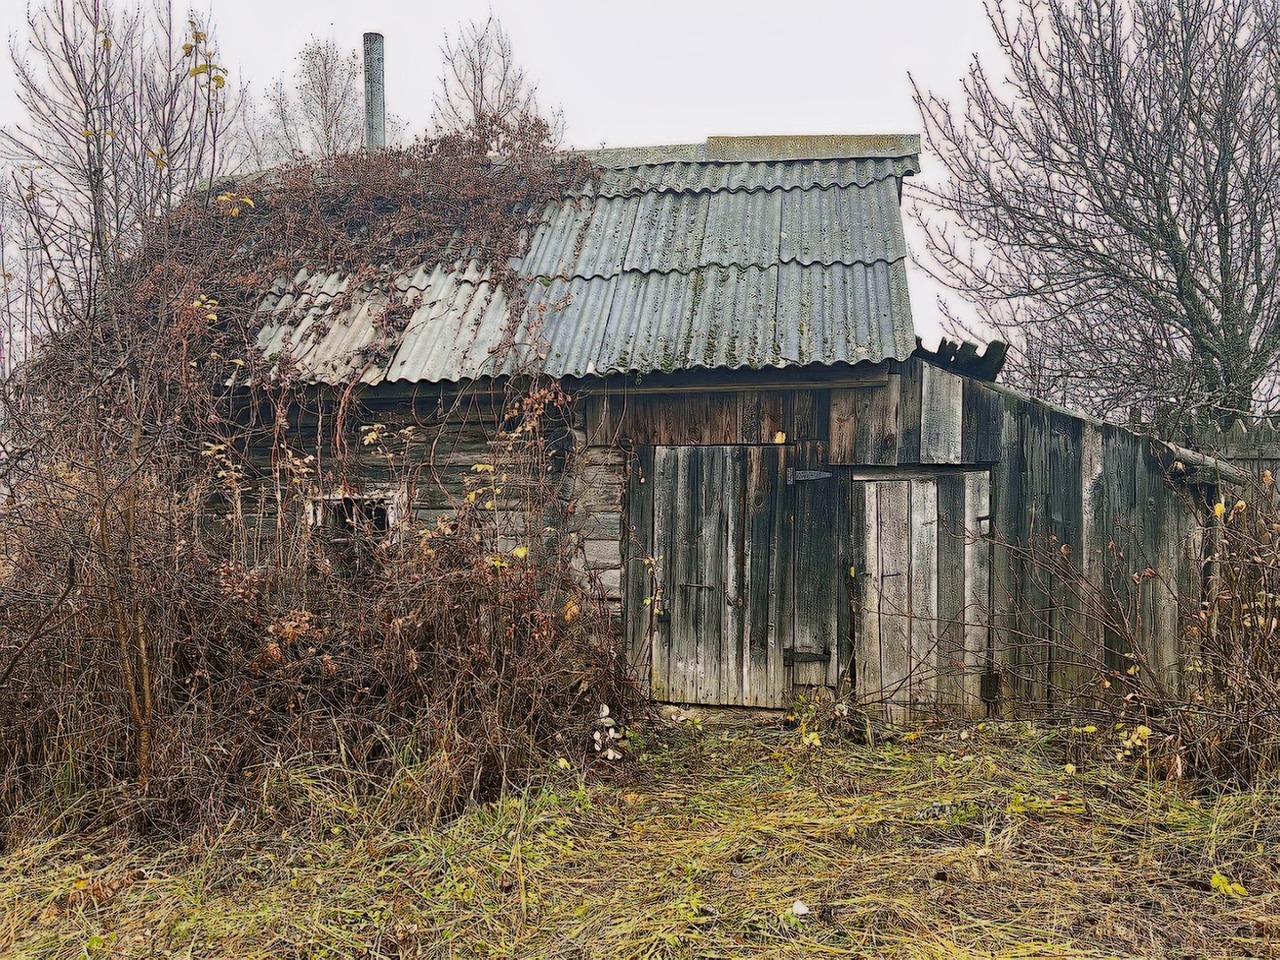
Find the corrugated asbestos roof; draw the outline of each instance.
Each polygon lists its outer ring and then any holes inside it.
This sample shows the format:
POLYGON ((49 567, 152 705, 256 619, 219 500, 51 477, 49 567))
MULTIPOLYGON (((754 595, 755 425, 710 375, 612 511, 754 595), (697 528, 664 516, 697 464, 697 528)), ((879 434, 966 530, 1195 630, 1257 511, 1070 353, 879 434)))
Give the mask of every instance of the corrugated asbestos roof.
POLYGON ((523 258, 512 266, 529 281, 527 315, 511 319, 504 293, 476 263, 426 264, 397 280, 395 293, 417 305, 404 330, 390 343, 377 321, 391 291, 366 287, 352 293, 336 316, 330 304, 347 285, 343 275, 305 272, 278 282, 260 306, 271 315, 258 340, 267 357, 290 355, 306 379, 327 383, 461 381, 537 367, 555 377, 715 368, 775 367, 908 357, 915 345, 905 272, 906 251, 899 208, 901 178, 916 172, 919 141, 914 137, 715 138, 702 145, 599 151, 590 157, 604 168, 588 189, 546 209, 523 258))

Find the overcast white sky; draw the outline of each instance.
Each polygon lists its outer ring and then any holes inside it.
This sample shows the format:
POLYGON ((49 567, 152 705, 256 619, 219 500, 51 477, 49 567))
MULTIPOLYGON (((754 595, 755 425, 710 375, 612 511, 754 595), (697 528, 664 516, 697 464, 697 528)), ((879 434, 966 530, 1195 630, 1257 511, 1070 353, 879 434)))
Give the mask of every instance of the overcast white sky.
MULTIPOLYGON (((518 60, 537 81, 543 103, 563 107, 567 144, 583 147, 700 142, 710 135, 801 133, 916 133, 920 127, 907 76, 909 70, 924 87, 953 95, 975 51, 988 59, 992 46, 981 0, 796 0, 770 3, 748 0, 645 0, 623 3, 576 0, 426 0, 205 0, 195 8, 210 12, 223 64, 258 91, 275 76, 292 71, 294 54, 311 35, 332 36, 342 47, 359 48, 364 31, 377 30, 386 36, 387 107, 415 131, 425 128, 439 71, 439 43, 462 21, 495 13, 505 24, 518 60)), ((910 277, 917 327, 928 340, 936 336, 936 290, 916 268, 910 277)), ((21 45, 26 34, 26 1, 0 0, 0 33, 21 45)), ((18 120, 7 62, 0 72, 0 124, 18 120)))

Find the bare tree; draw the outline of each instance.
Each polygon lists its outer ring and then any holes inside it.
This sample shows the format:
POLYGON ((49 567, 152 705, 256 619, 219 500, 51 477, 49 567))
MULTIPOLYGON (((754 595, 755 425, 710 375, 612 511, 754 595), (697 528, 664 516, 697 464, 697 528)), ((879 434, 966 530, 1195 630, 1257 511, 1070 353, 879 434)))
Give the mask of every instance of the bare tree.
POLYGON ((27 282, 4 300, 6 337, 30 350, 31 361, 0 382, 0 483, 20 506, 6 513, 3 525, 9 535, 37 537, 44 551, 68 557, 66 584, 24 583, 20 595, 7 592, 2 606, 52 603, 40 625, 72 613, 60 607, 75 586, 81 603, 97 603, 101 614, 86 632, 86 656, 100 657, 115 680, 137 776, 144 783, 151 774, 155 688, 152 668, 159 626, 147 612, 156 577, 146 561, 159 529, 183 515, 178 498, 162 494, 174 431, 184 429, 179 411, 187 346, 207 319, 181 326, 173 316, 182 309, 194 319, 215 315, 179 267, 149 282, 146 309, 127 291, 142 250, 167 250, 179 203, 217 203, 210 185, 221 166, 220 144, 228 122, 227 81, 204 26, 192 19, 180 26, 166 2, 144 11, 99 0, 51 0, 30 16, 27 43, 13 45, 18 97, 28 117, 2 135, 15 170, 12 198, 17 201, 17 245, 27 282))
POLYGON ((532 124, 546 125, 547 139, 557 143, 562 133, 562 120, 558 110, 543 115, 537 96, 537 85, 515 61, 510 39, 500 21, 492 15, 482 24, 472 20, 461 27, 457 37, 446 36, 441 49, 443 67, 438 89, 433 98, 434 126, 441 133, 469 132, 492 152, 502 153, 506 142, 516 139, 515 132, 532 124))
POLYGON ((218 65, 205 28, 193 19, 180 26, 169 4, 161 1, 148 11, 126 7, 122 12, 103 0, 53 0, 29 16, 28 42, 12 47, 18 99, 28 118, 0 135, 16 173, 25 223, 62 298, 58 307, 74 313, 93 308, 95 296, 108 287, 112 272, 165 219, 175 203, 208 182, 224 166, 219 145, 228 123, 225 69, 218 65))
POLYGON ((1005 62, 994 75, 976 58, 965 81, 963 108, 915 88, 928 146, 947 178, 916 190, 914 212, 926 229, 937 277, 975 303, 981 319, 1013 344, 1009 375, 1038 392, 1118 419, 1136 408, 1172 427, 1198 419, 1228 420, 1274 400, 1270 392, 1280 351, 1280 13, 1276 0, 1014 0, 988 0, 988 17, 1005 62))
POLYGON ((363 139, 363 94, 361 62, 358 51, 342 51, 334 40, 312 37, 297 54, 297 65, 290 83, 281 75, 266 91, 264 116, 255 124, 260 128, 264 165, 300 157, 330 157, 359 150, 363 139))

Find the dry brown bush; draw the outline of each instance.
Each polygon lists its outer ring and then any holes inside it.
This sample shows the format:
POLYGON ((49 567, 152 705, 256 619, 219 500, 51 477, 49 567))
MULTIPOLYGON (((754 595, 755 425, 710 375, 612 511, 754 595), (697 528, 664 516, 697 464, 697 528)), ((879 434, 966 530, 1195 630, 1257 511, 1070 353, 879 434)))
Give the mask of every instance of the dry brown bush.
MULTIPOLYGON (((301 764, 342 771, 369 794, 400 799, 387 815, 432 819, 519 782, 556 755, 594 756, 591 733, 602 703, 621 716, 636 702, 608 609, 583 576, 564 522, 563 447, 568 396, 534 376, 495 385, 498 419, 489 461, 470 483, 507 475, 501 506, 486 510, 486 498, 459 498, 452 512, 428 524, 406 515, 383 537, 356 528, 335 547, 307 519, 315 495, 357 480, 362 417, 356 392, 336 390, 339 415, 318 442, 327 450, 320 472, 299 452, 291 419, 318 392, 292 375, 287 358, 264 358, 255 351, 257 291, 304 266, 347 270, 377 283, 414 264, 466 249, 504 278, 540 207, 590 171, 551 159, 543 128, 533 122, 509 157, 494 161, 462 133, 383 154, 296 165, 180 208, 93 300, 61 300, 56 332, 5 385, 4 567, 0 571, 0 828, 12 839, 40 830, 118 823, 123 829, 175 833, 237 817, 302 815, 274 789, 272 771, 301 764)), ((403 448, 387 458, 407 486, 423 481, 424 467, 403 448)), ((387 341, 399 336, 395 309, 388 312, 387 341)))
MULTIPOLYGON (((1042 637, 1068 626, 1078 634, 1073 644, 1055 646, 1052 656, 1073 661, 1048 686, 1048 710, 1075 723, 1074 749, 1118 759, 1149 761, 1154 772, 1247 786, 1280 773, 1280 504, 1269 472, 1254 488, 1226 493, 1219 503, 1187 504, 1202 513, 1200 574, 1194 595, 1181 594, 1177 643, 1163 645, 1166 653, 1177 650, 1177 663, 1154 663, 1142 621, 1149 614, 1146 599, 1150 591, 1172 589, 1155 570, 1155 560, 1109 545, 1100 583, 1087 581, 1072 562, 1071 553, 1053 538, 1031 546, 1004 545, 1032 573, 1043 595, 1065 606, 1056 620, 1021 603, 1022 643, 1043 647, 1042 637)), ((1013 667, 1015 683, 1029 678, 1013 667)))

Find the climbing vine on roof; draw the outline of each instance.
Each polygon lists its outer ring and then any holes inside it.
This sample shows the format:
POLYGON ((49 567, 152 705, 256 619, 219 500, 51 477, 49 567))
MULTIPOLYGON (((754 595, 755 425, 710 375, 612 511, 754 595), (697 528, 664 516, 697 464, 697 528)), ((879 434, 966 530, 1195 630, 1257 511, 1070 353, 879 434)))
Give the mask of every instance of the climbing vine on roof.
MULTIPOLYGON (((545 207, 584 185, 594 171, 582 156, 554 152, 546 122, 529 117, 507 141, 503 156, 488 154, 482 142, 465 132, 421 139, 406 148, 299 162, 256 175, 224 181, 176 211, 170 222, 128 267, 126 284, 116 297, 120 315, 149 326, 167 315, 184 342, 194 339, 204 344, 203 356, 191 358, 218 377, 231 372, 221 368, 234 363, 262 372, 254 347, 263 296, 274 284, 291 282, 298 273, 345 273, 347 292, 369 285, 390 295, 379 320, 391 349, 416 304, 409 299, 416 294, 396 289, 395 279, 422 265, 475 261, 506 293, 513 318, 525 310, 524 284, 513 282, 511 262, 520 258, 545 207)), ((331 309, 335 315, 343 306, 341 294, 331 309)), ((283 372, 274 357, 273 376, 283 372)))

